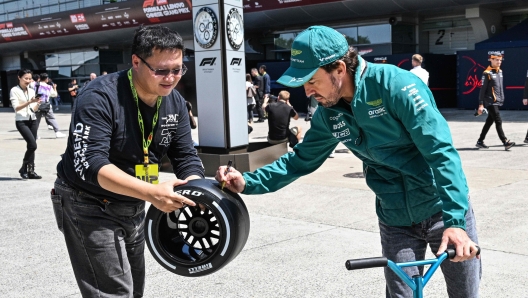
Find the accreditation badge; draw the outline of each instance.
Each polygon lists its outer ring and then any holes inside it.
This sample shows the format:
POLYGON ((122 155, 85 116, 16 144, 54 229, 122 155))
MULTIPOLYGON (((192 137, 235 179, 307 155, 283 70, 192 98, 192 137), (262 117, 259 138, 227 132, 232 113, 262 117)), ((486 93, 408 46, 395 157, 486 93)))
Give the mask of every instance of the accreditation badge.
POLYGON ((159 182, 159 169, 158 164, 149 164, 146 166, 143 164, 137 164, 139 165, 135 165, 135 175, 137 179, 153 184, 158 184, 159 182))

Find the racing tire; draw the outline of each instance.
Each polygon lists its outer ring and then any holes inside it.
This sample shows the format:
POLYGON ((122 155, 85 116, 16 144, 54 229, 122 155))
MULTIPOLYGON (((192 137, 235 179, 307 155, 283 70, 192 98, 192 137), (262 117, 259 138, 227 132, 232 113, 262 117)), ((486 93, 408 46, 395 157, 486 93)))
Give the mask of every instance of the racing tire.
POLYGON ((240 196, 225 189, 221 190, 219 185, 215 180, 200 179, 190 181, 184 185, 175 187, 173 191, 195 202, 196 206, 186 206, 170 213, 164 213, 151 204, 147 213, 145 223, 145 235, 148 248, 156 261, 166 269, 178 275, 190 277, 195 277, 207 275, 216 272, 235 258, 243 248, 247 240, 250 229, 250 221, 248 211, 240 196))

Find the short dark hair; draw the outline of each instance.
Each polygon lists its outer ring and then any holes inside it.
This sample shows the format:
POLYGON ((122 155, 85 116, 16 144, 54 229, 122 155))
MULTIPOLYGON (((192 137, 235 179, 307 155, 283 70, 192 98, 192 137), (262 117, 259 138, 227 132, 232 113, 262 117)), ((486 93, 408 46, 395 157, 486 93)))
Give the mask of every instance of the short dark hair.
POLYGON ((33 73, 32 78, 34 81, 38 81, 40 79, 40 75, 36 74, 34 74, 33 73))
POLYGON ((264 69, 262 70, 266 71, 266 65, 261 65, 259 69, 264 69))
POLYGON ((28 69, 22 69, 18 71, 18 77, 21 78, 26 74, 32 74, 32 71, 28 69))
POLYGON ((355 80, 356 69, 357 69, 359 63, 358 62, 358 55, 357 50, 353 47, 349 47, 349 49, 345 55, 339 59, 331 63, 321 66, 325 71, 329 73, 337 68, 339 64, 339 61, 343 61, 345 64, 347 73, 351 76, 352 80, 355 80))
POLYGON ((182 54, 185 50, 184 47, 183 40, 177 32, 166 27, 159 25, 145 26, 141 25, 136 31, 133 41, 131 53, 145 59, 152 56, 152 51, 155 49, 162 51, 167 50, 173 50, 178 49, 182 51, 182 54))
POLYGON ((46 80, 48 78, 48 74, 46 73, 41 73, 40 76, 41 81, 42 80, 46 80))

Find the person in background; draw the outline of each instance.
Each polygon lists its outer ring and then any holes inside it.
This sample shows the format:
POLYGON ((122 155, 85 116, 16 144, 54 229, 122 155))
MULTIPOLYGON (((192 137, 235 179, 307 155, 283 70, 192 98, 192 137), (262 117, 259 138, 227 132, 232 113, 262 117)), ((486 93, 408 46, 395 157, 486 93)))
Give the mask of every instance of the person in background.
POLYGON ((282 90, 279 94, 276 101, 264 106, 265 110, 268 114, 268 124, 269 130, 267 139, 270 144, 278 144, 286 142, 289 142, 289 146, 292 148, 301 141, 302 129, 296 126, 290 128, 290 119, 298 120, 299 116, 289 101, 290 97, 290 92, 282 90))
POLYGON ((35 90, 35 86, 39 84, 40 82, 40 76, 37 74, 33 74, 31 80, 31 84, 30 82, 29 87, 33 89, 34 90, 35 90))
MULTIPOLYGON (((263 94, 263 110, 266 105, 268 105, 268 101, 270 100, 271 88, 271 83, 269 74, 266 71, 267 68, 266 65, 261 65, 259 68, 259 73, 261 74, 262 78, 262 82, 263 90, 262 88, 263 94)), ((268 116, 265 114, 264 119, 268 116)))
POLYGON ((103 76, 108 74, 107 71, 103 71, 101 74, 101 76, 103 76))
MULTIPOLYGON (((57 84, 54 83, 51 78, 48 78, 48 85, 50 85, 51 86, 53 90, 52 95, 54 95, 55 96, 50 96, 50 102, 53 108, 54 107, 55 107, 55 111, 58 111, 59 109, 59 96, 57 90, 57 84)), ((48 124, 48 129, 51 124, 49 122, 48 124)))
MULTIPOLYGON (((50 101, 51 96, 58 96, 57 92, 55 91, 55 87, 49 84, 49 78, 47 73, 41 73, 40 76, 39 90, 38 93, 42 95, 40 100, 44 103, 50 101)), ((66 136, 64 133, 60 132, 60 129, 53 112, 53 108, 52 107, 47 111, 43 111, 37 112, 37 121, 40 123, 41 116, 44 116, 47 124, 52 127, 54 131, 57 138, 65 138, 66 136)))
POLYGON ((39 122, 34 111, 37 110, 41 99, 35 95, 35 91, 31 88, 29 86, 32 80, 32 72, 27 69, 23 69, 18 72, 18 85, 14 87, 10 90, 10 98, 11 104, 15 112, 15 120, 16 128, 27 143, 25 155, 24 153, 22 166, 19 171, 20 175, 23 179, 40 179, 43 178, 35 172, 35 152, 37 148, 37 143, 36 141, 39 122))
POLYGON ((426 85, 428 85, 429 75, 429 73, 421 66, 423 62, 423 58, 420 54, 416 54, 412 56, 412 64, 413 68, 409 71, 414 74, 420 78, 426 85))
POLYGON ((253 124, 253 110, 255 106, 256 101, 255 100, 256 93, 257 93, 252 83, 251 76, 250 74, 246 74, 246 86, 247 108, 247 118, 249 125, 253 124))
POLYGON ((131 50, 131 69, 112 73, 94 80, 79 93, 72 116, 67 147, 57 166, 57 178, 51 193, 51 197, 59 230, 63 233, 74 274, 82 297, 143 297, 145 281, 145 205, 148 201, 156 208, 167 213, 180 209, 185 205, 196 206, 194 202, 174 192, 174 187, 185 184, 188 180, 204 178, 204 169, 192 141, 188 109, 184 98, 174 89, 187 69, 183 63, 184 44, 180 34, 163 26, 140 26, 136 31, 131 50), (176 177, 165 182, 158 182, 160 161, 165 154, 170 161, 176 177))
POLYGON ((89 81, 86 81, 84 87, 85 87, 91 82, 97 78, 97 75, 95 73, 91 73, 90 76, 89 81))
POLYGON ((256 68, 252 68, 251 71, 251 75, 253 78, 253 85, 256 89, 257 93, 255 97, 255 108, 257 112, 258 116, 258 120, 255 122, 260 123, 261 123, 265 121, 264 117, 264 113, 262 105, 263 105, 264 93, 263 77, 261 76, 256 68))
POLYGON ((70 83, 68 85, 68 89, 70 97, 71 103, 71 109, 73 112, 73 107, 75 100, 76 100, 79 87, 75 78, 72 78, 70 83))
POLYGON ((494 53, 489 56, 490 66, 483 72, 482 79, 482 86, 479 95, 479 107, 477 112, 480 116, 483 112, 484 108, 486 108, 488 112, 488 116, 475 146, 479 148, 486 149, 490 148, 483 142, 486 136, 493 123, 495 123, 496 130, 499 137, 504 146, 505 150, 508 150, 516 144, 512 142, 506 137, 502 127, 502 121, 499 110, 499 107, 503 105, 505 98, 504 94, 503 73, 500 68, 503 58, 501 53, 494 53))

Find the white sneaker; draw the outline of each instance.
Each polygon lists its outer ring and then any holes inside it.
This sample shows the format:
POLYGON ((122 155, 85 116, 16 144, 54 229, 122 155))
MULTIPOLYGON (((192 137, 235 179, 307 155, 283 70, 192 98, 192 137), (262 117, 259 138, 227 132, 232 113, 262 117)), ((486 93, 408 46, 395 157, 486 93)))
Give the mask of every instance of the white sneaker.
POLYGON ((59 131, 57 132, 56 133, 56 138, 63 138, 67 136, 67 135, 64 134, 59 131))
POLYGON ((54 130, 54 128, 50 125, 46 126, 48 127, 48 130, 54 130))
POLYGON ((334 158, 335 157, 334 153, 332 153, 327 157, 330 158, 334 158))
POLYGON ((40 136, 38 134, 36 138, 38 141, 40 138, 40 136))

